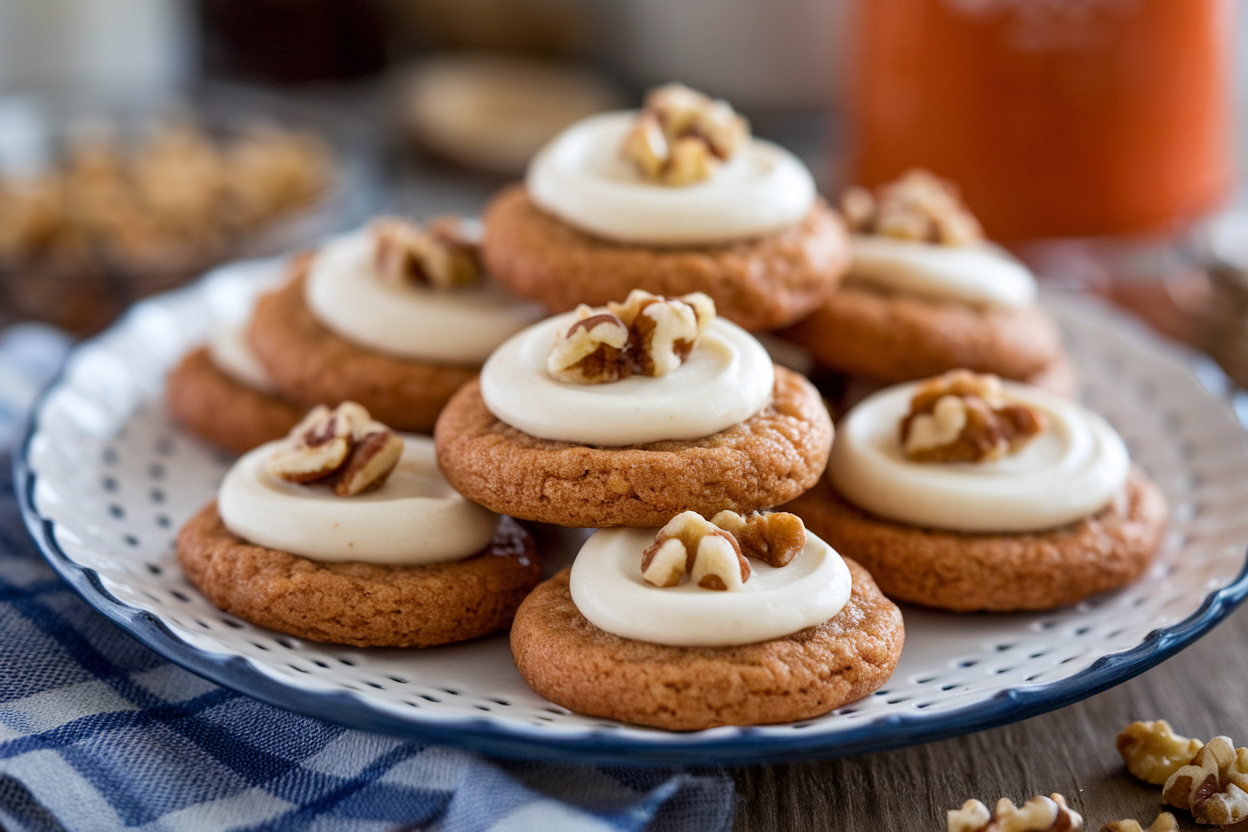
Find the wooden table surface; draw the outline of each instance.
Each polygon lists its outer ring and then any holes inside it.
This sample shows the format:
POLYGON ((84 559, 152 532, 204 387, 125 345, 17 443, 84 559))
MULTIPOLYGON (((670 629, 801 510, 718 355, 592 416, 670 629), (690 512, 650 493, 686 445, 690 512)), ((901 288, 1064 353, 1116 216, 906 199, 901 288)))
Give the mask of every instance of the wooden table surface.
MULTIPOLYGON (((1105 823, 1129 816, 1141 821, 1146 829, 1161 809, 1160 788, 1137 781, 1127 773, 1115 748, 1116 734, 1133 720, 1167 719, 1178 733, 1204 740, 1225 733, 1238 745, 1248 745, 1248 603, 1195 644, 1155 668, 1119 686, 1065 708, 996 729, 894 751, 842 759, 733 769, 738 795, 735 829, 756 832, 902 831, 946 829, 945 813, 973 797, 991 806, 1003 795, 1019 803, 1035 794, 1060 792, 1085 819, 1085 829, 1095 832, 1105 823)), ((1195 825, 1189 815, 1176 811, 1183 830, 1217 829, 1195 825)))

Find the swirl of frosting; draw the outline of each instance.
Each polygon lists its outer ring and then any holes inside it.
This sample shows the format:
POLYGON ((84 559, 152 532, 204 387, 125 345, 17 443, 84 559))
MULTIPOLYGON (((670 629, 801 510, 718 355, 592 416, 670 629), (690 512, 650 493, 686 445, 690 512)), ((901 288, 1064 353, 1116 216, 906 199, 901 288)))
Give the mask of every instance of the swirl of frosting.
POLYGON ((1020 451, 992 462, 974 463, 913 462, 904 456, 899 437, 899 422, 908 413, 917 382, 884 389, 859 403, 839 424, 828 467, 828 477, 840 493, 856 506, 884 518, 916 526, 967 532, 1028 532, 1053 528, 1088 517, 1108 505, 1124 489, 1131 462, 1122 439, 1103 418, 1075 403, 1033 387, 1003 381, 1006 395, 1043 413, 1049 425, 1020 451))
POLYGON ((661 589, 644 583, 640 568, 643 551, 654 541, 656 529, 613 528, 596 531, 581 548, 571 569, 570 590, 574 603, 583 616, 600 629, 625 638, 676 646, 725 646, 752 643, 781 637, 824 622, 838 614, 851 594, 851 576, 843 560, 832 547, 809 532, 806 546, 788 565, 778 568, 751 559, 752 575, 738 591, 729 592, 708 591, 691 582, 661 589))
POLYGON ((246 331, 249 324, 237 325, 228 324, 219 327, 211 334, 208 346, 210 359, 218 369, 241 384, 263 392, 273 392, 275 387, 268 374, 255 355, 246 339, 246 331))
POLYGON ((742 328, 720 317, 712 321, 687 359, 674 370, 660 377, 634 376, 613 383, 588 385, 556 381, 547 371, 547 358, 558 335, 578 319, 574 311, 540 322, 507 340, 486 362, 480 376, 481 393, 489 410, 499 419, 538 438, 601 446, 619 446, 670 440, 690 440, 708 436, 748 419, 768 403, 774 384, 774 366, 762 345, 742 328))
POLYGON ((621 154, 621 147, 638 116, 635 111, 606 113, 583 120, 556 137, 532 159, 527 176, 527 186, 534 203, 568 223, 599 237, 626 243, 666 246, 705 245, 765 235, 800 222, 814 206, 816 192, 812 175, 794 155, 772 143, 755 139, 703 182, 672 188, 644 180, 621 154))
POLYGON ((359 345, 400 358, 468 366, 481 364, 501 342, 546 314, 540 305, 520 301, 488 278, 477 285, 449 291, 423 286, 394 286, 381 280, 373 263, 373 242, 368 230, 360 230, 328 241, 320 250, 310 268, 305 290, 305 299, 315 316, 334 332, 359 345))
POLYGON ((432 438, 403 434, 404 451, 394 471, 378 490, 350 497, 338 497, 329 489, 286 482, 268 473, 268 460, 283 442, 268 443, 241 457, 228 472, 218 492, 218 510, 228 530, 255 544, 320 561, 351 561, 395 565, 411 565, 459 560, 481 551, 493 538, 499 517, 458 494, 439 472, 432 438))
POLYGON ((902 293, 953 301, 971 305, 1021 307, 1034 303, 1037 291, 1035 279, 1029 270, 998 246, 988 243, 953 246, 867 234, 855 234, 852 238, 853 263, 848 276, 875 283, 902 293))

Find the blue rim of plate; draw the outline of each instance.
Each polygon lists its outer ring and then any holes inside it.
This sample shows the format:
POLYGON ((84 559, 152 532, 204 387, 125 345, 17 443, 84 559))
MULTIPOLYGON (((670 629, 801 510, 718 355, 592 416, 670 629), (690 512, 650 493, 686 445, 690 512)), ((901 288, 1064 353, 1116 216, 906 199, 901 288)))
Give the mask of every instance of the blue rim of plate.
POLYGON ((36 477, 29 464, 30 447, 46 397, 62 382, 59 374, 36 401, 13 464, 15 493, 25 524, 47 562, 89 605, 161 656, 215 683, 274 706, 348 727, 414 740, 455 746, 491 756, 527 760, 627 765, 747 765, 873 753, 980 731, 1025 719, 1080 701, 1147 671, 1203 636, 1248 597, 1248 555, 1235 581, 1205 597, 1200 607, 1180 623, 1150 632, 1140 644, 1128 650, 1103 656, 1069 678, 1042 685, 1004 689, 983 701, 931 715, 881 717, 833 735, 767 736, 746 725, 732 737, 681 742, 679 732, 657 741, 622 737, 605 731, 591 731, 582 737, 541 737, 482 718, 467 718, 437 725, 375 709, 353 693, 311 691, 288 686, 260 672, 241 656, 210 653, 182 641, 159 617, 120 601, 106 590, 95 570, 73 563, 55 540, 54 523, 38 513, 34 503, 36 477))

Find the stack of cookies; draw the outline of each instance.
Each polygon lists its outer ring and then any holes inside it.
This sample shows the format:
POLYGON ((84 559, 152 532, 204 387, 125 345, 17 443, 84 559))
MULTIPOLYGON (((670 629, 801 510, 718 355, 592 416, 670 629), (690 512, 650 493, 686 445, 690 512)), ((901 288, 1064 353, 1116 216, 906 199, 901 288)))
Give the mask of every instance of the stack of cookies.
POLYGON ((460 221, 422 227, 387 218, 293 260, 289 283, 260 300, 249 323, 187 358, 169 379, 169 408, 202 437, 246 453, 226 477, 217 499, 181 531, 178 556, 194 582, 219 606, 253 622, 305 637, 360 645, 427 646, 511 628, 512 653, 523 678, 546 699, 583 713, 675 730, 789 721, 820 715, 882 686, 896 666, 905 636, 897 600, 956 611, 1046 609, 1128 584, 1148 566, 1165 526, 1166 503, 1108 423, 1068 399, 1074 383, 1056 328, 1036 303, 1035 281, 1023 265, 987 241, 951 185, 919 171, 873 193, 851 188, 839 214, 818 197, 809 171, 785 149, 757 139, 729 104, 674 84, 651 92, 642 110, 593 116, 568 128, 533 159, 525 185, 503 189, 486 208, 481 247, 460 221), (594 529, 572 564, 544 582, 528 522, 594 529), (808 351, 832 386, 822 392, 800 374, 776 365, 754 333, 773 330, 808 351), (827 399, 843 415, 835 439, 827 399))

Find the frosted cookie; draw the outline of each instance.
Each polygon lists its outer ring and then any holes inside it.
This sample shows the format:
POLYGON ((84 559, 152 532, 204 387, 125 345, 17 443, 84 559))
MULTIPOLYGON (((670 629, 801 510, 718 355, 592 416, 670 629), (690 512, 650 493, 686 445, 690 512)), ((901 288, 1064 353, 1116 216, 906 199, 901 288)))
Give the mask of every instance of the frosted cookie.
POLYGON ((402 220, 382 219, 364 229, 326 242, 314 255, 297 261, 290 283, 259 299, 247 337, 261 364, 282 394, 306 406, 350 400, 361 403, 381 420, 401 430, 430 432, 441 408, 456 389, 475 376, 480 365, 498 344, 543 315, 540 307, 516 299, 482 272, 476 246, 461 224, 440 220, 424 230, 402 220))
POLYGON ((862 188, 850 188, 841 203, 852 232, 853 262, 842 288, 804 320, 784 331, 783 336, 806 348, 824 367, 891 382, 919 379, 962 367, 1025 382, 1044 373, 1062 359, 1060 336, 1047 314, 1036 305, 1036 283, 1029 270, 1004 250, 984 240, 978 223, 959 201, 954 186, 916 169, 873 195, 862 188))
POLYGON ((747 512, 785 502, 815 484, 824 469, 833 428, 817 391, 802 376, 775 366, 760 343, 741 328, 716 316, 714 305, 704 294, 668 300, 635 290, 625 303, 598 309, 585 308, 541 322, 508 340, 487 360, 479 380, 465 385, 448 404, 434 429, 440 466, 455 489, 489 509, 524 519, 577 527, 656 527, 687 508, 706 514, 725 508, 747 512))
POLYGON ((487 232, 483 255, 491 271, 517 294, 540 302, 553 312, 563 312, 583 303, 600 306, 637 288, 668 296, 702 291, 713 299, 722 315, 749 330, 771 329, 792 323, 820 306, 836 288, 850 259, 843 221, 817 196, 811 172, 793 155, 779 146, 750 137, 748 124, 727 105, 675 84, 650 91, 643 110, 601 114, 576 123, 548 144, 531 162, 524 185, 505 189, 491 201, 483 217, 487 232))
POLYGON ((897 385, 867 398, 842 419, 824 483, 786 506, 834 546, 866 567, 889 598, 958 611, 1050 609, 1128 584, 1143 574, 1159 545, 1167 518, 1166 501, 1157 486, 1130 461, 1123 441, 1103 419, 1071 401, 1028 386, 958 371, 918 384, 897 385))
POLYGON ((867 695, 884 684, 896 666, 905 635, 900 611, 880 593, 867 572, 810 534, 793 515, 717 513, 710 522, 688 511, 659 529, 605 529, 588 538, 571 568, 538 586, 519 608, 511 634, 512 652, 521 675, 534 690, 551 701, 578 712, 672 730, 697 730, 723 725, 767 724, 815 717, 867 695))
POLYGON ((209 345, 189 352, 167 377, 165 401, 171 415, 197 436, 236 453, 244 453, 260 445, 284 437, 304 415, 304 408, 276 394, 271 381, 250 350, 240 327, 222 327, 213 336, 209 345))
POLYGON ((184 526, 177 539, 178 559, 191 581, 218 607, 253 623, 307 639, 365 646, 430 646, 468 639, 507 628, 521 600, 540 581, 540 565, 531 536, 513 520, 492 513, 458 495, 438 473, 432 442, 427 437, 399 436, 371 418, 361 406, 348 402, 335 409, 317 408, 284 440, 264 445, 243 456, 226 475, 216 499, 184 526))

